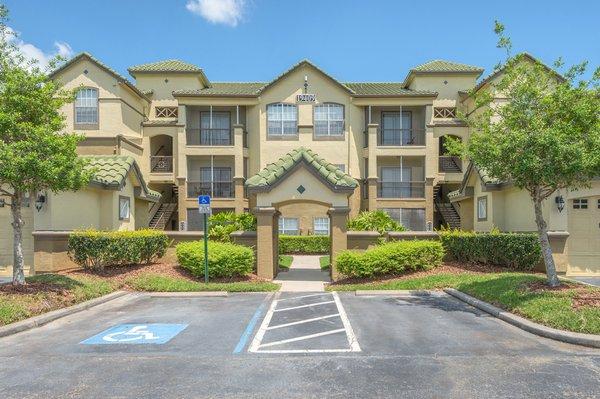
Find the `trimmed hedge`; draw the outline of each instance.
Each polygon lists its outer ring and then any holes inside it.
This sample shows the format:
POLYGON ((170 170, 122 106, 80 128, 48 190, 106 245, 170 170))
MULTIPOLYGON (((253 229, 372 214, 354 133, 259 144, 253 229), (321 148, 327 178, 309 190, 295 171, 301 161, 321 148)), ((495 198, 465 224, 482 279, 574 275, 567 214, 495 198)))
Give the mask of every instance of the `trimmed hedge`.
POLYGON ((467 232, 459 230, 440 231, 440 239, 447 253, 454 259, 461 262, 470 262, 488 264, 506 267, 516 270, 531 270, 542 260, 538 235, 530 233, 502 233, 498 232, 484 233, 467 232))
POLYGON ((416 240, 386 243, 362 252, 358 252, 350 250, 341 252, 336 258, 336 267, 339 272, 348 277, 371 277, 379 275, 400 274, 407 271, 426 270, 439 266, 444 256, 444 249, 440 241, 416 240))
MULTIPOLYGON (((213 242, 209 241, 208 246, 208 266, 210 278, 221 277, 226 277, 243 276, 252 272, 255 260, 254 252, 251 248, 230 243, 213 242)), ((200 277, 204 276, 204 244, 201 240, 181 243, 176 246, 176 255, 180 265, 191 272, 195 276, 200 277)))
POLYGON ((209 239, 211 240, 223 242, 231 242, 230 234, 235 231, 256 231, 256 219, 251 213, 245 213, 237 214, 233 212, 221 212, 209 217, 209 239))
POLYGON ((355 218, 351 219, 347 222, 347 229, 353 231, 376 231, 382 234, 389 231, 405 231, 406 229, 403 225, 391 218, 387 213, 382 210, 377 210, 373 211, 361 211, 355 218))
POLYGON ((94 270, 103 270, 106 266, 125 265, 149 263, 164 256, 171 242, 164 232, 150 229, 133 231, 104 231, 92 230, 76 231, 70 234, 67 248, 69 256, 73 261, 82 267, 94 270))
POLYGON ((314 254, 329 253, 330 249, 330 237, 327 235, 309 235, 305 236, 279 235, 279 254, 314 254))

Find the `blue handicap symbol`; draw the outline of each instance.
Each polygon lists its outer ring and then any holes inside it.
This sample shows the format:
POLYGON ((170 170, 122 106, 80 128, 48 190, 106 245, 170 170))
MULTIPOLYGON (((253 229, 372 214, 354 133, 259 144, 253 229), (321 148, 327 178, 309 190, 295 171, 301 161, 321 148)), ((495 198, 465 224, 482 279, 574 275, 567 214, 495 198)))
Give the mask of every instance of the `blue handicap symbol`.
POLYGON ((198 204, 203 205, 210 205, 211 201, 211 199, 209 195, 200 195, 198 198, 198 204))
POLYGON ((163 344, 168 342, 187 327, 187 324, 173 324, 152 323, 148 324, 121 324, 108 329, 81 342, 81 344, 89 345, 106 344, 163 344))

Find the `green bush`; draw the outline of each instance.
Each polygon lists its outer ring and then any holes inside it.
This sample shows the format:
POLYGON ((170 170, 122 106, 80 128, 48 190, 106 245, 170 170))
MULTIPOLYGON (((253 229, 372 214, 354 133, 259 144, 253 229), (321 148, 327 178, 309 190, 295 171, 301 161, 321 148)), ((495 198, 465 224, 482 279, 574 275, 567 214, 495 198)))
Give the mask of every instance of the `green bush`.
POLYGON ((473 262, 507 267, 516 270, 532 270, 541 260, 541 249, 537 235, 530 233, 502 233, 494 231, 490 233, 477 233, 458 230, 442 230, 440 234, 441 241, 447 253, 454 259, 461 262, 473 262))
MULTIPOLYGON (((252 273, 255 259, 253 250, 247 247, 230 243, 213 242, 209 241, 208 246, 208 266, 210 278, 221 277, 226 277, 243 276, 252 273)), ((176 246, 176 255, 180 265, 191 272, 195 276, 199 277, 204 276, 204 244, 201 240, 181 243, 176 246)))
POLYGON ((363 252, 359 252, 350 250, 341 252, 336 259, 336 266, 338 271, 344 275, 350 277, 371 277, 379 275, 394 274, 400 274, 407 271, 426 270, 439 266, 442 262, 444 255, 444 249, 441 243, 437 241, 417 240, 401 241, 387 243, 370 249, 363 252))
POLYGON ((393 219, 385 212, 381 210, 377 210, 375 211, 365 211, 361 212, 354 218, 348 221, 347 226, 349 230, 356 231, 376 231, 382 234, 388 231, 405 231, 406 229, 399 223, 393 219))
POLYGON ((214 241, 225 242, 231 242, 230 234, 235 231, 256 231, 256 219, 251 213, 245 213, 237 214, 233 212, 221 212, 209 217, 209 239, 214 241))
POLYGON ((68 254, 73 261, 82 267, 97 270, 102 270, 107 266, 149 263, 164 256, 171 242, 164 232, 156 230, 147 229, 134 231, 104 231, 92 230, 76 231, 70 234, 68 242, 68 254))
POLYGON ((330 237, 327 235, 309 235, 305 236, 279 235, 279 254, 313 254, 328 253, 330 250, 330 237))

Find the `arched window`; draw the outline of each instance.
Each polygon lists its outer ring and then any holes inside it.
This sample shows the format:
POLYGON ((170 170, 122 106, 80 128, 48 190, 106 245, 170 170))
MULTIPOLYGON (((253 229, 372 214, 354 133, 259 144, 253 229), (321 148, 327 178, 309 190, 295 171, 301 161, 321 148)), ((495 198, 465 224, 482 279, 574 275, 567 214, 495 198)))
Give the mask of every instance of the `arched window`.
POLYGON ((98 125, 98 90, 94 88, 82 88, 77 93, 75 101, 75 125, 98 125))
POLYGON ((333 103, 323 103, 314 107, 314 126, 315 136, 323 137, 334 136, 340 136, 344 134, 344 105, 333 103))
POLYGON ((297 124, 297 107, 293 104, 277 103, 267 105, 267 115, 268 135, 271 136, 297 135, 298 131, 297 124))

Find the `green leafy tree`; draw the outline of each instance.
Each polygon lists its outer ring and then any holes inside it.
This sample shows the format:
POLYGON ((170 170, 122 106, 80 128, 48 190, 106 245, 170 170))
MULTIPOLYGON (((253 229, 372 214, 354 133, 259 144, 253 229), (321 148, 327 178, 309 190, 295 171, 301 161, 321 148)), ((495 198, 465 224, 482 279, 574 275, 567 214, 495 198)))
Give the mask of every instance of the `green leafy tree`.
MULTIPOLYGON (((477 167, 484 169, 488 175, 501 181, 508 181, 518 188, 528 192, 533 202, 536 224, 549 284, 556 287, 560 284, 558 279, 547 232, 547 224, 542 212, 542 204, 560 189, 576 189, 588 186, 591 180, 600 175, 600 92, 599 88, 600 68, 587 80, 583 79, 587 63, 576 65, 568 69, 563 75, 524 54, 511 56, 511 39, 504 34, 504 26, 496 21, 495 31, 499 39, 497 47, 505 49, 508 57, 498 78, 471 93, 475 106, 464 116, 467 123, 473 128, 471 137, 462 149, 463 155, 471 159, 477 167)), ((564 67, 560 60, 555 65, 556 69, 564 67)))
POLYGON ((7 14, 6 8, 0 4, 0 195, 9 199, 11 211, 14 243, 13 284, 24 284, 23 231, 24 222, 22 212, 28 192, 30 199, 35 199, 38 193, 46 191, 58 192, 78 189, 88 184, 90 172, 86 172, 84 161, 77 157, 76 148, 82 137, 64 133, 64 118, 59 109, 65 104, 73 101, 73 93, 63 90, 38 67, 35 61, 26 60, 15 46, 15 33, 6 26, 7 14))

